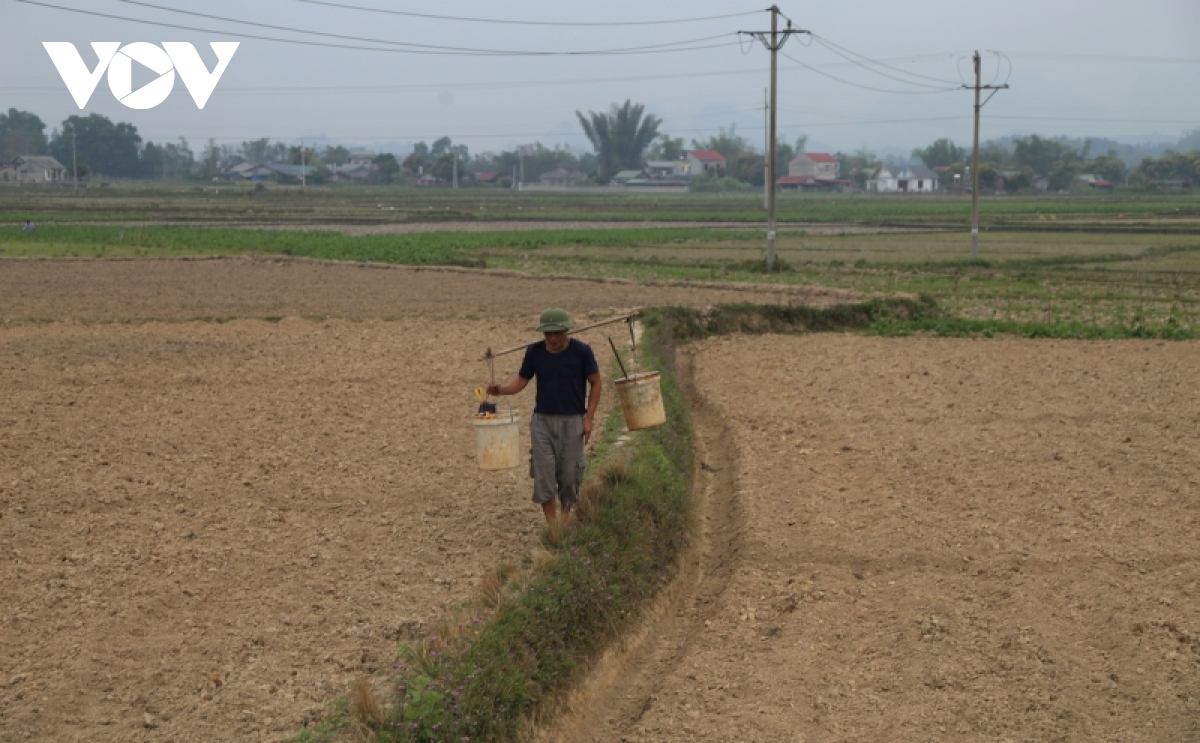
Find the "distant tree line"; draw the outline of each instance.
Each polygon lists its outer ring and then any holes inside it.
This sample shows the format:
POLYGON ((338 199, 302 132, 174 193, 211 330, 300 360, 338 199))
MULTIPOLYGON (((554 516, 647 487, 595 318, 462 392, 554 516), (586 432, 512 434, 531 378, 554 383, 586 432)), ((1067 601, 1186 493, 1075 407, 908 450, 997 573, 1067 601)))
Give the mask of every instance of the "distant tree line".
MULTIPOLYGON (((1200 130, 1184 138, 1184 142, 1194 141, 1196 148, 1184 154, 1168 149, 1158 158, 1146 157, 1134 167, 1129 167, 1114 148, 1101 155, 1092 155, 1092 140, 1085 140, 1078 147, 1061 138, 1046 138, 1036 135, 1013 138, 1005 142, 992 142, 982 145, 979 154, 981 187, 995 188, 1003 177, 1005 189, 1014 192, 1031 188, 1040 179, 1045 179, 1045 189, 1052 191, 1068 191, 1078 186, 1081 175, 1093 175, 1114 184, 1146 189, 1168 182, 1175 182, 1184 187, 1200 186, 1200 130)), ((912 157, 930 167, 945 167, 950 175, 967 175, 970 153, 947 139, 939 139, 927 147, 912 151, 912 157)))
MULTIPOLYGON (((144 142, 133 124, 112 121, 99 114, 69 116, 47 137, 45 124, 36 114, 11 108, 0 116, 0 163, 22 155, 52 155, 66 167, 68 176, 95 174, 114 178, 209 179, 222 176, 240 162, 314 166, 310 182, 321 182, 327 167, 348 164, 352 152, 344 146, 302 147, 262 138, 229 145, 209 140, 197 156, 185 138, 174 142, 144 142)), ((376 183, 410 183, 428 175, 449 183, 457 171, 460 184, 470 184, 477 173, 494 172, 503 187, 522 177, 529 183, 556 169, 576 174, 581 183, 606 184, 618 171, 643 169, 647 161, 674 161, 686 156, 685 140, 660 131, 662 119, 645 113, 644 105, 627 100, 602 112, 575 112, 594 152, 579 152, 564 146, 548 147, 539 142, 510 150, 474 152, 444 136, 428 144, 420 141, 402 160, 387 152, 373 157, 369 179, 376 183)), ((1157 157, 1148 156, 1132 167, 1128 163, 1132 147, 1106 140, 1094 141, 1109 148, 1103 154, 1093 155, 1093 140, 1074 140, 1033 135, 994 140, 980 147, 980 181, 986 189, 1002 184, 1010 191, 1029 189, 1042 178, 1051 191, 1072 190, 1082 174, 1091 174, 1119 185, 1148 189, 1165 184, 1200 187, 1200 133, 1199 129, 1181 139, 1176 150, 1155 150, 1157 157)), ((708 191, 762 188, 767 163, 763 152, 732 125, 710 136, 692 139, 690 149, 718 151, 727 162, 723 173, 696 178, 692 183, 708 191)), ((911 161, 942 170, 945 181, 969 174, 970 152, 946 137, 911 152, 911 161)), ((840 176, 863 186, 884 165, 904 164, 880 158, 867 149, 834 153, 840 163, 840 176)), ((789 161, 807 148, 806 135, 776 143, 776 174, 786 175, 789 161)))

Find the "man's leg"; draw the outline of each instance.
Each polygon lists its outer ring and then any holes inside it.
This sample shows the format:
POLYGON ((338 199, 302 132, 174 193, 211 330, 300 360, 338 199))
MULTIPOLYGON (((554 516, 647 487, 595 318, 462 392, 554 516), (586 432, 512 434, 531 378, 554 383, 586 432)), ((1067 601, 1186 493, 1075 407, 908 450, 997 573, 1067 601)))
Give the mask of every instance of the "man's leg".
POLYGON ((548 522, 553 520, 556 514, 555 500, 558 490, 556 479, 556 450, 552 425, 553 419, 535 413, 530 423, 531 445, 531 464, 530 473, 534 481, 532 500, 541 506, 548 522))
POLYGON ((572 416, 558 419, 561 423, 557 432, 560 436, 556 442, 556 476, 557 494, 565 516, 577 502, 585 460, 583 438, 582 416, 572 416))

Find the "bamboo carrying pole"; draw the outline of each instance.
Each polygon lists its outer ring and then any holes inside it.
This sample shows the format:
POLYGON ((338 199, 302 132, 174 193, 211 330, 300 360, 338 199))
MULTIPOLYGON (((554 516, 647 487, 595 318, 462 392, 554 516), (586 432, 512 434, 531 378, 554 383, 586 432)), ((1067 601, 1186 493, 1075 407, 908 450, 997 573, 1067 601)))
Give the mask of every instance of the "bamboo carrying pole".
MULTIPOLYGON (((628 315, 610 319, 574 329, 568 332, 568 335, 572 335, 586 331, 594 328, 619 322, 627 322, 631 324, 636 319, 640 317, 640 312, 635 312, 628 315)), ((531 341, 526 343, 499 351, 493 352, 489 347, 481 360, 486 360, 494 358, 524 349, 540 341, 531 341)))

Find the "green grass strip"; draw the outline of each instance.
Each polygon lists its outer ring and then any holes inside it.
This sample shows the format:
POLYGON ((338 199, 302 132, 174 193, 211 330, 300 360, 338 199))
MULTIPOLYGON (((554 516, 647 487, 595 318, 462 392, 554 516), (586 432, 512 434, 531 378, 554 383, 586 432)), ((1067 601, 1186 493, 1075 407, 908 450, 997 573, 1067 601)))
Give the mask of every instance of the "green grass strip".
POLYGON ((869 326, 868 332, 875 335, 894 337, 905 337, 917 334, 923 334, 941 337, 978 337, 989 338, 999 335, 1008 335, 1033 338, 1096 340, 1145 339, 1176 340, 1190 340, 1196 337, 1195 329, 1179 323, 1175 316, 1158 323, 1140 321, 1102 325, 1072 321, 1051 322, 986 320, 945 317, 912 320, 902 319, 882 319, 869 326))

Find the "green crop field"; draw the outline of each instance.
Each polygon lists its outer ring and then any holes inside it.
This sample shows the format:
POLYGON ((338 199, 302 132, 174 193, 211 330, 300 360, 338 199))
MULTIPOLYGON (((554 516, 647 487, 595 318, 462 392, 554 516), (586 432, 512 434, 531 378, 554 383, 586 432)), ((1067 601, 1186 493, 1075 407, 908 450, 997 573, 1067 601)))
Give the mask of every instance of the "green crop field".
POLYGON ((467 266, 584 277, 819 285, 869 292, 925 294, 949 317, 972 322, 1141 329, 1153 334, 1190 336, 1200 329, 1200 199, 1193 195, 1020 198, 982 198, 980 255, 973 261, 968 248, 969 200, 959 197, 914 198, 856 195, 780 195, 779 270, 768 275, 761 269, 765 241, 761 195, 523 193, 480 189, 446 190, 328 187, 307 189, 272 187, 260 193, 247 186, 119 187, 83 191, 15 189, 4 192, 0 232, 0 257, 164 257, 269 253, 322 259, 467 266), (504 223, 532 221, 541 229, 502 229, 504 223), (17 226, 29 218, 39 227, 30 234, 17 226))
MULTIPOLYGON (((143 184, 79 190, 7 189, 1 193, 0 222, 57 221, 257 224, 378 224, 491 221, 594 221, 617 222, 661 221, 761 223, 764 219, 763 194, 622 193, 518 192, 499 189, 426 189, 405 187, 324 186, 307 188, 271 185, 260 191, 250 184, 143 184)), ((1200 229, 1200 200, 1191 195, 1160 195, 1119 194, 1104 196, 1068 197, 987 197, 980 200, 983 223, 994 228, 1021 226, 1055 230, 1103 227, 1124 231, 1151 228, 1158 230, 1200 229)), ((816 222, 950 226, 963 224, 969 219, 970 199, 962 195, 928 197, 782 193, 778 199, 778 219, 782 222, 816 222)))

